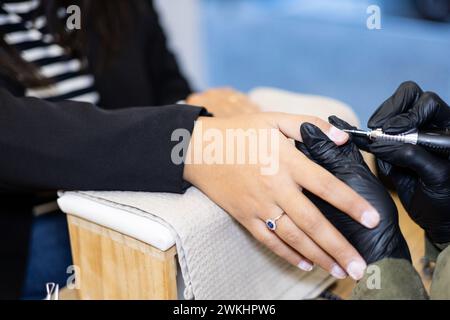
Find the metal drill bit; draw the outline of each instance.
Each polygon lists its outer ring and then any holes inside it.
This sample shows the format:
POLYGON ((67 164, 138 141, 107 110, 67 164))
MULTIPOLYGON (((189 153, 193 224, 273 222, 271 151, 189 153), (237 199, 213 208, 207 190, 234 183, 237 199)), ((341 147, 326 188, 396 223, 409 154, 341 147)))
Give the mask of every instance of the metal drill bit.
POLYGON ((359 130, 355 130, 345 129, 343 131, 356 136, 370 137, 370 131, 359 130))

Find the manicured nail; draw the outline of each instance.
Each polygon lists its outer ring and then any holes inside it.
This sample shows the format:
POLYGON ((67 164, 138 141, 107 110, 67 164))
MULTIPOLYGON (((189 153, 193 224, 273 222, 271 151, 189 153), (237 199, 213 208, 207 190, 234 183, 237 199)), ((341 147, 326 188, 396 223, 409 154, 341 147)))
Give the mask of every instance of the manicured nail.
POLYGON ((303 260, 298 264, 298 268, 300 268, 300 269, 308 272, 312 270, 313 269, 313 265, 308 262, 304 260, 303 260))
POLYGON ((337 264, 334 264, 331 270, 330 274, 334 277, 338 279, 345 279, 347 277, 347 273, 337 264))
POLYGON ((361 219, 361 224, 367 227, 368 228, 373 228, 377 226, 378 225, 380 220, 380 216, 378 212, 374 210, 367 210, 362 214, 361 219))
POLYGON ((330 127, 328 135, 331 140, 335 142, 346 142, 349 137, 347 133, 333 126, 330 127))
POLYGON ((355 280, 360 280, 364 275, 365 270, 367 266, 364 262, 355 260, 351 262, 350 262, 347 267, 347 272, 350 276, 352 278, 355 280))

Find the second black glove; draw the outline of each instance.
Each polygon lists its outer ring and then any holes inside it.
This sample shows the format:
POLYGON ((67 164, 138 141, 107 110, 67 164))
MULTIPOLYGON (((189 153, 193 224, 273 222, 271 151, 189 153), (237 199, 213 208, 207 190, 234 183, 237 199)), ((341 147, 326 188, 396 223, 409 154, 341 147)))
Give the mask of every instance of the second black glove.
POLYGON ((314 161, 329 171, 352 188, 376 208, 380 215, 380 223, 375 229, 368 229, 350 217, 314 195, 306 191, 304 193, 321 211, 330 221, 348 240, 359 252, 369 264, 385 258, 398 258, 411 260, 409 249, 399 227, 397 209, 390 195, 375 176, 371 173, 357 147, 351 141, 340 147, 334 143, 314 125, 306 123, 302 125, 301 132, 303 143, 297 142, 297 148, 314 161))

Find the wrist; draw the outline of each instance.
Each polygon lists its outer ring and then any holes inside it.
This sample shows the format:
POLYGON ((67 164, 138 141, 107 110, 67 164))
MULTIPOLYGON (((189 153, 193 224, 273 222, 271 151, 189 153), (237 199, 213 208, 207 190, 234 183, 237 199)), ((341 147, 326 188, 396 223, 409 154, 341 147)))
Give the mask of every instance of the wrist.
POLYGON ((217 122, 221 122, 214 118, 210 117, 206 117, 200 116, 195 122, 185 157, 184 164, 183 179, 194 185, 197 183, 196 178, 198 178, 198 174, 199 170, 203 167, 203 162, 200 155, 204 147, 203 137, 205 130, 209 129, 213 127, 217 127, 217 122))

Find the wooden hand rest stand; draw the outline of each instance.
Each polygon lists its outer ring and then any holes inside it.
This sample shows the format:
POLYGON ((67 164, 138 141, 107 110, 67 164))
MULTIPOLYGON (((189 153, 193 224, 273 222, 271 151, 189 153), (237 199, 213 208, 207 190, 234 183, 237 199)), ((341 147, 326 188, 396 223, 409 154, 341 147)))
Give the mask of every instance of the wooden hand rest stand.
POLYGON ((69 214, 67 217, 68 221, 73 259, 74 263, 79 269, 79 274, 76 275, 79 286, 78 298, 83 299, 177 299, 177 275, 176 250, 175 245, 166 251, 162 251, 150 245, 94 223, 69 214))

